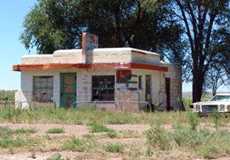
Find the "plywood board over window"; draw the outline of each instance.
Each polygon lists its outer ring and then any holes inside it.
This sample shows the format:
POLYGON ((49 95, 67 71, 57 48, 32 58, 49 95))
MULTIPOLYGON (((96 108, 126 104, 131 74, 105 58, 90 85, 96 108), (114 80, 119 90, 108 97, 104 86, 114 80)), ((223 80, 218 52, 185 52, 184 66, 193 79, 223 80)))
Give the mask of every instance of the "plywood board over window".
POLYGON ((38 102, 53 102, 53 76, 34 76, 33 79, 33 101, 38 102))

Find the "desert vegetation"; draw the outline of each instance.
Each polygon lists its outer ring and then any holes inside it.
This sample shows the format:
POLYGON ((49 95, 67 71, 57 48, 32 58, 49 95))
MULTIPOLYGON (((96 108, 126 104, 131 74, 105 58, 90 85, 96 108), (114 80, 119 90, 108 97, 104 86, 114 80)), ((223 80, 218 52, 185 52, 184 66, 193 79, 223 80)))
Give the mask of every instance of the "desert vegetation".
POLYGON ((187 98, 184 100, 187 110, 186 112, 156 112, 152 113, 142 112, 137 113, 119 112, 111 112, 98 110, 93 107, 86 106, 82 108, 68 109, 58 108, 48 105, 37 105, 27 110, 22 110, 16 109, 9 103, 4 103, 0 108, 0 152, 3 157, 11 155, 19 156, 30 155, 23 159, 30 157, 34 159, 45 159, 55 160, 84 159, 111 159, 138 160, 142 159, 146 160, 155 159, 182 159, 222 159, 230 155, 230 133, 229 129, 230 118, 217 113, 214 113, 208 117, 200 117, 195 113, 190 112, 189 105, 191 104, 191 100, 187 98))
POLYGON ((110 159, 114 158, 127 159, 182 159, 193 159, 197 158, 204 159, 216 159, 230 155, 230 145, 229 118, 218 114, 214 114, 207 117, 200 117, 196 114, 191 112, 174 112, 166 113, 162 112, 148 113, 141 113, 109 112, 92 109, 73 109, 67 110, 60 108, 44 107, 26 110, 18 110, 11 107, 1 107, 0 118, 1 122, 0 127, 0 150, 1 154, 21 154, 30 153, 37 157, 43 152, 47 153, 47 158, 71 159, 85 158, 86 159, 110 159))

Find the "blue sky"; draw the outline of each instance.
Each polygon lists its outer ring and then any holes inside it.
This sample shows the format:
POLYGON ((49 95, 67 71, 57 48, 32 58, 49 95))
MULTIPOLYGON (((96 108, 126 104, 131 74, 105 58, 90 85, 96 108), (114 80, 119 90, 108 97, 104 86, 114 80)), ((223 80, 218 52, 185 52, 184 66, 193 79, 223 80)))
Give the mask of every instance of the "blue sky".
MULTIPOLYGON (((26 15, 32 8, 36 2, 36 0, 5 0, 1 2, 0 9, 0 49, 1 53, 0 64, 0 89, 19 89, 20 87, 20 73, 12 71, 12 65, 20 63, 20 57, 23 55, 28 53, 28 52, 20 41, 19 39, 20 35, 23 31, 23 22, 26 15)), ((191 91, 191 84, 184 84, 183 90, 186 91, 191 91)))
POLYGON ((0 76, 1 74, 0 83, 0 89, 18 89, 20 86, 20 74, 12 71, 12 64, 16 64, 20 62, 20 57, 24 54, 28 52, 21 43, 19 39, 21 32, 22 34, 23 28, 23 20, 25 16, 35 3, 35 0, 10 0, 4 1, 6 0, 2 1, 1 0, 0 11, 0 49, 1 53, 0 64, 0 76))

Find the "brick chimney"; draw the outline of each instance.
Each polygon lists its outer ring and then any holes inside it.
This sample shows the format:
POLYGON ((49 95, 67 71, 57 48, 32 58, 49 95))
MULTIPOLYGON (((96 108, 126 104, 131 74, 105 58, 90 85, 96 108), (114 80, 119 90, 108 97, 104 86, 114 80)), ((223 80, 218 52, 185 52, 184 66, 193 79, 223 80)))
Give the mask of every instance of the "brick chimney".
POLYGON ((88 64, 92 62, 92 53, 94 48, 98 48, 98 37, 96 35, 84 32, 82 34, 82 63, 88 64))

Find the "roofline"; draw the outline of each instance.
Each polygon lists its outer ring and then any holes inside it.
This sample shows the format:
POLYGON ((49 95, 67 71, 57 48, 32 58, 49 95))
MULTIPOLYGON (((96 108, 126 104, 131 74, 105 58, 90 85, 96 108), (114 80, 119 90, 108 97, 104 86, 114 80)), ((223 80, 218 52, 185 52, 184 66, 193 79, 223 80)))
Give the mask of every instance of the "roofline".
MULTIPOLYGON (((96 48, 93 50, 98 51, 102 50, 100 51, 113 50, 128 51, 131 53, 146 54, 158 56, 161 56, 157 53, 153 52, 139 49, 128 47, 122 47, 120 48, 96 48)), ((56 54, 58 55, 58 54, 62 52, 69 53, 73 53, 74 51, 77 52, 77 51, 80 52, 83 50, 81 49, 60 49, 55 51, 51 54, 38 54, 26 55, 22 56, 23 58, 32 57, 36 58, 37 57, 51 57, 56 54)))
POLYGON ((123 69, 138 69, 151 70, 164 72, 168 72, 168 67, 164 66, 149 64, 130 63, 123 64, 119 63, 103 63, 85 64, 72 64, 68 63, 64 64, 65 63, 60 64, 56 63, 52 63, 48 64, 23 64, 13 65, 13 70, 16 71, 50 71, 62 69, 95 69, 95 68, 99 69, 104 68, 123 69))

